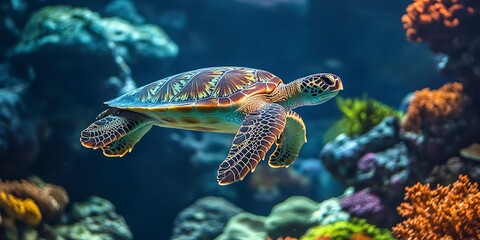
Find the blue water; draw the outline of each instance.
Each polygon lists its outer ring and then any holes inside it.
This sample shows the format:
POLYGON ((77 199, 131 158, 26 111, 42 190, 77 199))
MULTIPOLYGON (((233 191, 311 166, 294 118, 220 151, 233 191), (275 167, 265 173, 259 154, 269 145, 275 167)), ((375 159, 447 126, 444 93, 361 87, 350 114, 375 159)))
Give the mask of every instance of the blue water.
MULTIPOLYGON (((397 109, 406 94, 420 88, 441 86, 446 80, 437 70, 437 63, 427 45, 407 43, 400 19, 408 3, 404 1, 356 1, 352 0, 334 1, 226 0, 132 1, 137 13, 126 13, 122 10, 107 10, 110 1, 3 1, 2 19, 11 19, 16 27, 10 29, 3 24, 0 30, 0 64, 11 67, 10 75, 17 76, 30 87, 20 116, 30 120, 21 123, 27 127, 31 121, 35 122, 36 150, 16 171, 2 165, 0 178, 17 179, 33 175, 39 175, 44 181, 61 185, 68 191, 71 202, 84 201, 88 196, 97 195, 112 201, 131 229, 135 239, 167 239, 172 231, 174 218, 179 212, 200 197, 211 195, 223 196, 244 210, 258 214, 267 215, 273 205, 294 194, 305 195, 317 201, 342 193, 345 186, 327 177, 311 180, 313 184, 300 192, 291 187, 275 196, 260 196, 248 185, 248 179, 228 186, 218 186, 215 180, 216 168, 228 150, 228 142, 234 136, 225 136, 225 140, 210 146, 208 150, 187 146, 197 141, 181 144, 187 133, 182 130, 163 129, 155 127, 137 144, 132 152, 121 158, 108 158, 102 155, 100 150, 94 151, 81 147, 78 139, 80 131, 95 119, 95 115, 106 109, 102 103, 120 94, 106 83, 112 75, 122 78, 118 64, 104 54, 69 54, 70 47, 12 59, 10 51, 20 42, 20 34, 32 12, 46 5, 62 4, 88 8, 104 17, 117 15, 133 21, 159 25, 178 47, 178 53, 163 60, 143 56, 125 60, 131 71, 131 78, 138 86, 185 71, 212 66, 246 66, 270 71, 287 82, 318 72, 331 72, 341 77, 344 85, 341 97, 358 97, 365 93, 397 109), (210 161, 202 161, 195 155, 199 151, 218 154, 210 161), (15 2, 23 4, 23 11, 15 7, 15 2)), ((321 105, 297 109, 306 122, 309 141, 300 153, 301 159, 317 158, 322 145, 323 133, 340 115, 333 100, 321 105)), ((328 176, 323 166, 306 164, 299 167, 306 177, 318 175, 328 176)), ((19 157, 14 151, 2 151, 0 162, 19 157)), ((27 152, 34 148, 27 144, 18 144, 27 152)), ((202 141, 202 133, 193 133, 192 138, 202 141)), ((223 135, 210 134, 207 138, 223 138, 223 135)), ((0 79, 2 87, 10 84, 0 79)))

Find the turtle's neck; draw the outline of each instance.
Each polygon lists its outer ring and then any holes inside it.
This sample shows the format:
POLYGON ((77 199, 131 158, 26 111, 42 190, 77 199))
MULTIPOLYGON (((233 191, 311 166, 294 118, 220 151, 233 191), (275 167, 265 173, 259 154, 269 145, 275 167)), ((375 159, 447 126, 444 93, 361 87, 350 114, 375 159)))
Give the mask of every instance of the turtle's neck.
POLYGON ((283 106, 288 111, 303 105, 301 99, 301 92, 300 87, 301 83, 301 79, 298 79, 290 83, 286 84, 284 84, 279 86, 270 94, 268 96, 271 102, 275 102, 283 106))

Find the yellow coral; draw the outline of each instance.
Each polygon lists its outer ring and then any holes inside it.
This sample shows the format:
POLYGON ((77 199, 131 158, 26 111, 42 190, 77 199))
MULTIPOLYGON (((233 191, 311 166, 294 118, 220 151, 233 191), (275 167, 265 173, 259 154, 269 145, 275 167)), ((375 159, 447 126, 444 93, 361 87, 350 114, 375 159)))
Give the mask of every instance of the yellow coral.
POLYGON ((35 226, 39 224, 42 218, 42 215, 37 204, 33 200, 28 198, 23 200, 15 197, 15 196, 1 192, 0 195, 0 207, 4 209, 10 216, 16 219, 24 222, 30 225, 35 226))
POLYGON ((10 194, 18 198, 25 199, 32 199, 41 210, 44 220, 48 221, 57 219, 62 214, 64 209, 68 203, 69 199, 67 193, 63 187, 49 184, 42 184, 42 187, 38 186, 38 185, 25 180, 15 181, 4 181, 4 182, 0 180, 0 192, 3 192, 7 194, 10 194))

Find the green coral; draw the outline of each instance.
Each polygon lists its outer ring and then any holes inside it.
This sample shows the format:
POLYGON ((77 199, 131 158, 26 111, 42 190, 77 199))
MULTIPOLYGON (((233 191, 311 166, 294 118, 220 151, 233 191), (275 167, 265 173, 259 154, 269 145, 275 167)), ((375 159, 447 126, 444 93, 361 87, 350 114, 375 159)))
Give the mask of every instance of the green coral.
POLYGON ((332 138, 330 140, 340 133, 345 133, 350 136, 360 135, 366 132, 381 122, 386 116, 396 116, 400 118, 404 115, 391 107, 380 102, 372 98, 368 98, 365 94, 362 98, 345 98, 337 97, 337 105, 344 117, 336 123, 328 132, 325 138, 332 138))
POLYGON ((376 226, 370 224, 364 219, 355 218, 349 221, 342 221, 336 222, 332 224, 314 227, 309 229, 306 234, 301 237, 300 240, 313 240, 318 239, 323 237, 328 238, 334 240, 346 240, 351 239, 352 235, 357 234, 361 234, 366 235, 370 237, 374 240, 394 240, 389 230, 377 228, 376 226))

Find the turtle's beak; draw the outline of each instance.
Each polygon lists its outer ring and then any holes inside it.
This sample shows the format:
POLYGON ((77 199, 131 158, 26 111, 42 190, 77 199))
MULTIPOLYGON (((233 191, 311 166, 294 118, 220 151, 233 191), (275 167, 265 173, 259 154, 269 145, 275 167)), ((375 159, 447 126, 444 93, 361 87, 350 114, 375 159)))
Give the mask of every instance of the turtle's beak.
POLYGON ((337 89, 338 91, 343 90, 343 84, 341 80, 339 79, 338 78, 336 85, 337 83, 337 89))
POLYGON ((331 83, 328 88, 332 91, 338 91, 343 90, 343 84, 340 78, 340 77, 337 76, 333 74, 331 74, 330 79, 331 79, 331 83))

